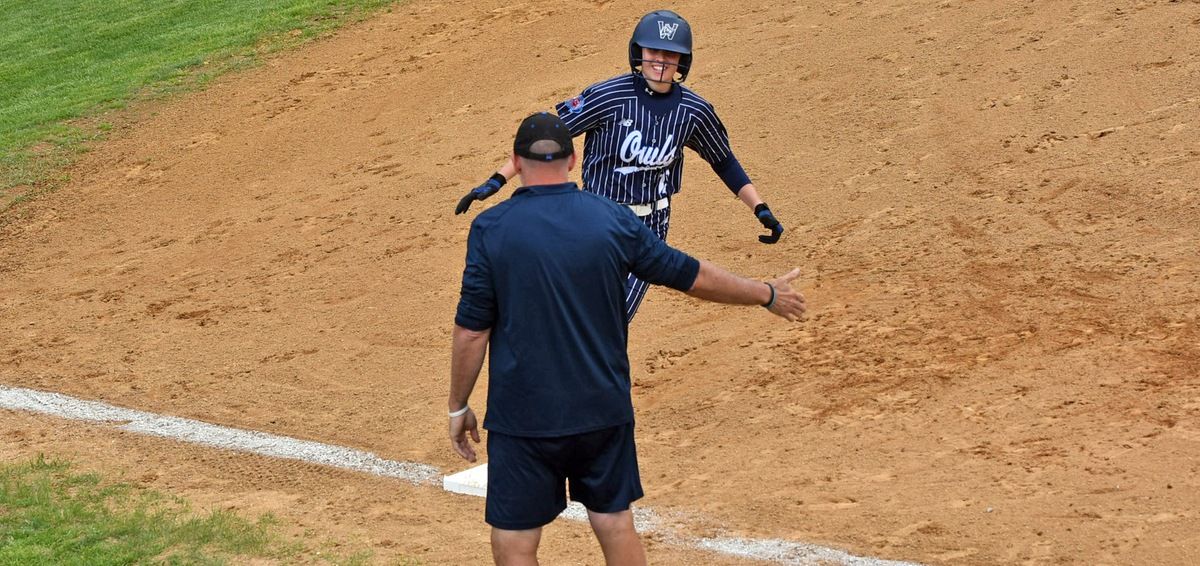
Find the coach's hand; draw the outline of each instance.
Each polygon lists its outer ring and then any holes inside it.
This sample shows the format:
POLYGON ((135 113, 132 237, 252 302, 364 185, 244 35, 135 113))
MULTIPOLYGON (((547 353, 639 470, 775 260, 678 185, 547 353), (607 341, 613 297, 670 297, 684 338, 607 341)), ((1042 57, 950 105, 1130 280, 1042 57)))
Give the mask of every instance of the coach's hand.
POLYGON ((462 214, 468 210, 472 202, 476 200, 484 200, 497 192, 504 185, 505 181, 504 177, 498 173, 492 175, 489 179, 479 186, 473 189, 464 196, 460 200, 455 209, 455 215, 462 214))
POLYGON ((770 312, 793 322, 802 318, 807 312, 806 300, 802 294, 791 287, 790 283, 800 275, 800 268, 796 268, 788 273, 767 283, 773 288, 774 293, 773 300, 766 307, 770 312))
POLYGON ((453 450, 466 460, 473 463, 476 461, 476 453, 467 438, 468 432, 475 443, 480 443, 480 438, 477 419, 473 411, 468 408, 465 414, 450 418, 449 425, 449 435, 453 450))
POLYGON ((754 209, 754 213, 764 227, 771 231, 771 235, 758 235, 759 241, 765 244, 773 244, 778 242, 784 230, 782 224, 778 221, 765 203, 760 203, 754 209))

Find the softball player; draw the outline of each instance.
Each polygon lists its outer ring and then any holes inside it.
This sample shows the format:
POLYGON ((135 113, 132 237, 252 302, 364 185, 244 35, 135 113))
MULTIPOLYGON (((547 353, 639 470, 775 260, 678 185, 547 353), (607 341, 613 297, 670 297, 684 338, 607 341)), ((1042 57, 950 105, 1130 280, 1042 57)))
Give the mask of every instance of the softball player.
MULTIPOLYGON (((671 197, 680 191, 683 163, 682 147, 696 151, 771 233, 758 236, 761 243, 774 244, 785 230, 759 195, 730 147, 727 131, 710 103, 682 84, 692 66, 692 33, 689 24, 675 12, 663 10, 649 13, 637 23, 629 44, 629 64, 632 71, 587 87, 580 95, 558 104, 555 110, 574 136, 585 134, 582 168, 584 189, 629 207, 657 236, 665 240, 669 226, 671 197)), ((473 201, 489 198, 517 173, 511 159, 484 183, 464 196, 456 206, 456 215, 466 212, 473 201)), ((631 275, 627 281, 626 318, 631 321, 650 285, 631 275)))

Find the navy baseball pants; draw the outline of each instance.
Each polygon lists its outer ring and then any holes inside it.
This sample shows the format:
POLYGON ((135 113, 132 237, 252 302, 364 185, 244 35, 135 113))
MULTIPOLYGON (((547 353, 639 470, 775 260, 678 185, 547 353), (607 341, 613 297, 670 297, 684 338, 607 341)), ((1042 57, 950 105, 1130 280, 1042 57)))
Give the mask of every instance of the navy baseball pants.
MULTIPOLYGON (((631 322, 647 292, 650 285, 631 274, 627 277, 626 288, 626 310, 627 322, 631 322)), ((670 207, 656 210, 645 216, 639 218, 661 239, 665 241, 669 227, 670 207)))

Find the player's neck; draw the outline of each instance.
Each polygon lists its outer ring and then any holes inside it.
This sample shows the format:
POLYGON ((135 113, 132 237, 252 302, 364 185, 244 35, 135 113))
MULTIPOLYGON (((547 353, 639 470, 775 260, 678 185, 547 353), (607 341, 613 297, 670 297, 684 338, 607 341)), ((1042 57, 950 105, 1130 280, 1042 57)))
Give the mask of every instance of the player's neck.
POLYGON ((642 85, 645 91, 652 96, 661 96, 669 94, 672 91, 674 84, 670 82, 662 82, 650 80, 644 76, 639 77, 642 79, 642 85))
POLYGON ((656 96, 660 96, 669 94, 673 88, 673 83, 665 83, 647 80, 646 83, 647 87, 652 95, 656 96))

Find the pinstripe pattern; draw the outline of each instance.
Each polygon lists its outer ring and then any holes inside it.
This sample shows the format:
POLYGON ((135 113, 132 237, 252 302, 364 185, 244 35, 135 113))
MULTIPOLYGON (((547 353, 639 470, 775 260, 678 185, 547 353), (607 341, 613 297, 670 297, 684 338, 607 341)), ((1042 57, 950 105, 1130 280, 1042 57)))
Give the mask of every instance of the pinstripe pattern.
MULTIPOLYGON (((572 136, 585 135, 582 165, 583 189, 622 204, 648 204, 680 192, 684 160, 681 148, 686 147, 695 151, 710 164, 716 164, 732 156, 727 131, 710 103, 679 83, 666 95, 654 96, 646 92, 644 80, 629 72, 590 86, 579 96, 556 105, 557 113, 571 131, 572 136)), ((626 311, 628 320, 632 321, 650 285, 630 275, 627 281, 626 311)), ((669 227, 670 207, 640 218, 657 235, 665 241, 669 227)))
POLYGON ((556 105, 556 111, 574 136, 585 134, 582 168, 584 189, 623 204, 646 204, 679 192, 683 165, 682 147, 689 147, 711 164, 717 163, 732 155, 727 133, 711 104, 683 85, 677 85, 669 95, 655 97, 645 93, 642 79, 630 72, 590 86, 580 96, 556 105))
MULTIPOLYGON (((636 313, 649 288, 649 284, 630 274, 627 279, 626 286, 626 320, 631 322, 636 313)), ((669 227, 670 213, 670 207, 652 213, 640 219, 661 239, 665 241, 669 227)))

